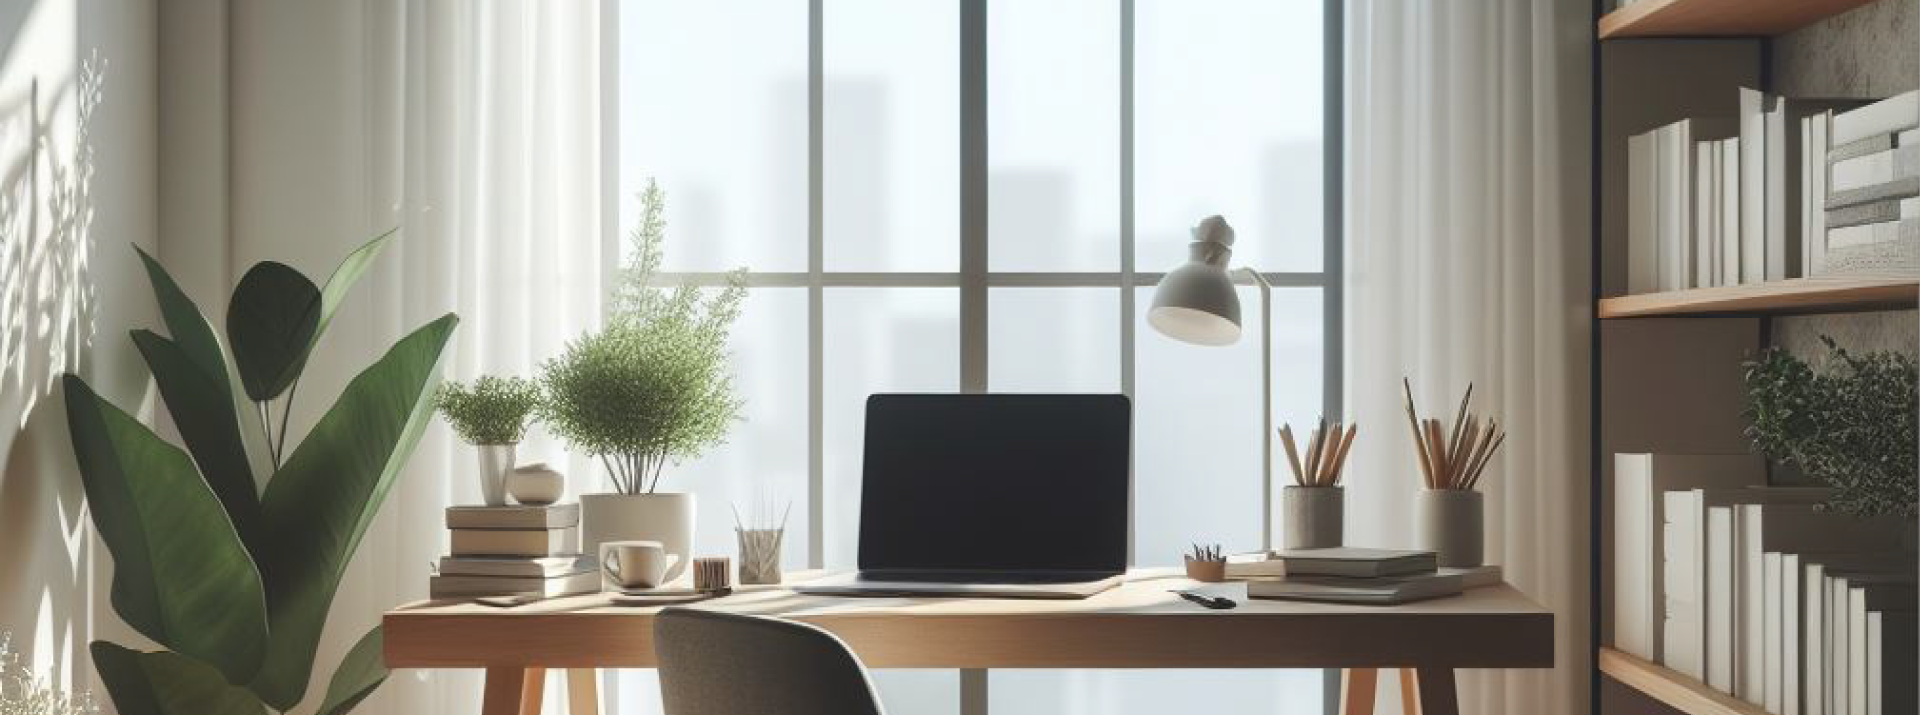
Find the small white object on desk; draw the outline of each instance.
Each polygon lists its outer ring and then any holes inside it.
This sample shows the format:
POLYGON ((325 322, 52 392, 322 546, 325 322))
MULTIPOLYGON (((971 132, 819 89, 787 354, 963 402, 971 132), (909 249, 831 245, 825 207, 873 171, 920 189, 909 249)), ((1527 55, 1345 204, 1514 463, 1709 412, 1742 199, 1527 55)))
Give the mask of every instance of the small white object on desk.
POLYGON ((549 505, 559 500, 564 490, 564 475, 542 461, 516 467, 507 477, 506 488, 509 495, 519 504, 537 506, 549 505))

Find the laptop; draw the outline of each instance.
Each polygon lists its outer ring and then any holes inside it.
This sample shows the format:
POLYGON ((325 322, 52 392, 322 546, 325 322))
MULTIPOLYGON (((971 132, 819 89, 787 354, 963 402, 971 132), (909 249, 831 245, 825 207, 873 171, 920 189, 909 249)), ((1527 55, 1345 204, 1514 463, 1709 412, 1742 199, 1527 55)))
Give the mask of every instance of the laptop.
POLYGON ((811 594, 885 596, 946 596, 1063 599, 1085 598, 1120 583, 1126 566, 1130 400, 1119 394, 878 394, 867 400, 857 571, 796 585, 794 591, 811 594))

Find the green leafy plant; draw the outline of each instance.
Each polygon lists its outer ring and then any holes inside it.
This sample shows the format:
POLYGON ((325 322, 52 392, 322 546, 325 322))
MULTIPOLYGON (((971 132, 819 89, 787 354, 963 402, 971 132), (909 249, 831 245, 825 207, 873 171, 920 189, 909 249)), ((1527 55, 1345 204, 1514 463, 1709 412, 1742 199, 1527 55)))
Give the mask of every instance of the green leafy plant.
MULTIPOLYGON (((70 373, 63 380, 70 434, 95 527, 114 559, 111 604, 128 625, 168 650, 141 652, 102 640, 89 645, 95 666, 119 712, 158 715, 257 715, 267 708, 286 712, 304 700, 326 616, 348 562, 425 427, 441 354, 458 320, 452 313, 417 328, 356 376, 298 444, 289 439, 284 411, 257 474, 242 437, 242 394, 252 405, 261 430, 272 430, 267 404, 283 395, 286 409, 307 359, 349 289, 385 245, 391 233, 351 253, 322 289, 285 265, 264 262, 251 268, 236 290, 227 326, 232 363, 210 324, 159 263, 140 251, 169 335, 138 329, 131 334, 185 443, 184 450, 169 443, 70 373)), ((347 713, 385 679, 378 626, 361 637, 335 670, 317 714, 347 713)))
POLYGON ((575 448, 601 458, 618 492, 629 494, 652 493, 658 488, 665 463, 696 457, 706 448, 722 442, 741 409, 728 368, 728 337, 745 295, 744 268, 730 273, 720 291, 705 297, 697 286, 684 285, 668 290, 653 285, 663 257, 665 197, 652 180, 642 194, 642 220, 630 237, 630 254, 613 290, 608 324, 601 330, 572 341, 562 355, 543 364, 540 382, 545 395, 540 414, 548 429, 575 448))
POLYGON ((1821 337, 1830 352, 1823 370, 1817 371, 1804 361, 1775 347, 1744 363, 1750 425, 1746 432, 1757 450, 1780 463, 1791 464, 1834 488, 1831 508, 1857 515, 1897 514, 1913 517, 1920 509, 1916 494, 1916 417, 1920 404, 1915 359, 1889 350, 1855 356, 1825 336, 1821 337))
POLYGON ((530 422, 530 417, 540 401, 540 389, 533 382, 517 377, 482 376, 469 385, 453 382, 445 383, 436 395, 436 407, 464 441, 476 445, 517 445, 524 437, 530 422))

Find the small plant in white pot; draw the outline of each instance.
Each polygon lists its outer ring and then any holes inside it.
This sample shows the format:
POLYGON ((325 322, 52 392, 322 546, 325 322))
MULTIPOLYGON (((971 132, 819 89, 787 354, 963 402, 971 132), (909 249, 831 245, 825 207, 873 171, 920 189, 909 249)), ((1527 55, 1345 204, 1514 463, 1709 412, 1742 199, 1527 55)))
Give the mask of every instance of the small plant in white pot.
POLYGON ((728 368, 728 336, 745 295, 743 270, 732 273, 727 286, 705 297, 694 285, 665 290, 651 285, 662 258, 664 197, 652 182, 642 195, 642 221, 631 237, 629 259, 615 283, 608 325, 569 344, 564 354, 544 364, 540 382, 545 394, 541 414, 549 430, 579 451, 600 459, 615 493, 582 495, 583 548, 597 555, 601 544, 611 541, 656 540, 679 558, 664 578, 677 578, 691 560, 695 506, 693 494, 660 492, 666 466, 699 456, 702 451, 723 441, 741 411, 728 368))
POLYGON ((436 395, 436 406, 462 440, 477 447, 479 452, 479 481, 483 502, 489 506, 505 505, 507 476, 515 467, 517 446, 524 437, 532 415, 539 401, 539 388, 530 381, 515 377, 482 376, 469 384, 447 382, 436 395))

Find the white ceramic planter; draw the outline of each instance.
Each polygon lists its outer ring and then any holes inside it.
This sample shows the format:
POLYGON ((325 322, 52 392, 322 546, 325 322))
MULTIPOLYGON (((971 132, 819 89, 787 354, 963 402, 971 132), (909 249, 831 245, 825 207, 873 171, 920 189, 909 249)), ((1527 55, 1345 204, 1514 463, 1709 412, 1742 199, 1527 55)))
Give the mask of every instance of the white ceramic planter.
POLYGON ((515 468, 508 476, 506 486, 508 493, 516 502, 524 505, 543 506, 558 501, 564 490, 564 476, 543 461, 515 468))
POLYGON ((476 445, 479 459, 479 484, 483 503, 488 506, 504 506, 507 502, 506 482, 516 459, 516 445, 476 445))
POLYGON ((1436 551, 1439 565, 1445 567, 1475 567, 1483 564, 1484 518, 1484 497, 1481 491, 1430 489, 1420 491, 1416 501, 1418 520, 1419 549, 1436 551))
POLYGON ((1322 487, 1284 486, 1282 493, 1284 526, 1283 543, 1285 549, 1303 549, 1337 547, 1343 545, 1343 487, 1322 487))
POLYGON ((668 583, 679 577, 692 560, 695 519, 695 498, 694 494, 663 493, 634 495, 618 494, 587 494, 580 497, 582 508, 582 553, 598 554, 601 544, 611 541, 656 541, 661 543, 665 552, 679 557, 664 577, 668 583))

